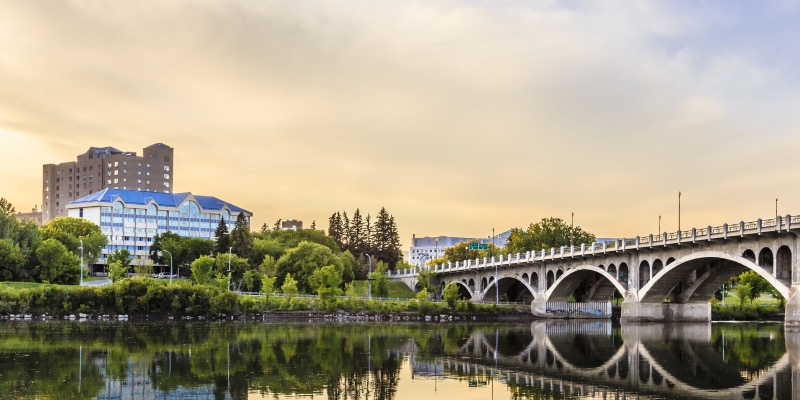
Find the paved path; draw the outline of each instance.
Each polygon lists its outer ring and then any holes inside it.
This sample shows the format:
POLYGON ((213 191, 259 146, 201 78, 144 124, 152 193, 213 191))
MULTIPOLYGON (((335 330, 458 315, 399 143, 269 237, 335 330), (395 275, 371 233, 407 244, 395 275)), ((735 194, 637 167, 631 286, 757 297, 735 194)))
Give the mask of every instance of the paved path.
POLYGON ((113 282, 109 279, 103 279, 105 280, 101 280, 87 281, 82 283, 81 286, 102 286, 109 285, 113 282))

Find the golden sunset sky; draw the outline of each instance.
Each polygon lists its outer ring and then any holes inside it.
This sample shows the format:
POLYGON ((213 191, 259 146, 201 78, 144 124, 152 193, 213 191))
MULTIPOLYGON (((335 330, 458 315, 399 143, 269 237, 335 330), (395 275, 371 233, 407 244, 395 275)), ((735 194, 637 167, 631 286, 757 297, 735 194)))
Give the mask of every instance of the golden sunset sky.
POLYGON ((253 228, 281 219, 299 219, 327 229, 327 218, 337 210, 377 213, 382 205, 395 216, 406 249, 412 234, 482 237, 555 215, 567 219, 575 211, 575 223, 601 237, 630 237, 657 232, 658 215, 663 215, 662 230, 677 230, 677 192, 682 190, 682 228, 773 217, 777 195, 781 214, 800 214, 800 115, 799 86, 800 9, 790 3, 671 2, 331 1, 274 1, 264 0, 76 1, 0 0, 0 194, 22 211, 41 203, 41 165, 72 160, 91 146, 109 146, 136 152, 157 141, 175 147, 175 190, 218 196, 255 213, 253 228))

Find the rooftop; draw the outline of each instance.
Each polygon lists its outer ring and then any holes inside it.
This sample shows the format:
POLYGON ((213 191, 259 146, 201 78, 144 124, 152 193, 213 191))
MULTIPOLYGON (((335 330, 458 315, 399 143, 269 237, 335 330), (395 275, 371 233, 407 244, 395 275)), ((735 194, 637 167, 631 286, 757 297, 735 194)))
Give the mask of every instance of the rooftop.
POLYGON ((107 188, 71 202, 67 205, 72 205, 97 202, 110 203, 120 200, 126 204, 130 204, 147 205, 152 199, 158 206, 171 207, 179 207, 187 197, 192 196, 201 208, 207 210, 220 210, 226 205, 232 212, 244 212, 252 215, 252 213, 244 209, 212 196, 194 195, 190 192, 180 193, 166 193, 107 188))

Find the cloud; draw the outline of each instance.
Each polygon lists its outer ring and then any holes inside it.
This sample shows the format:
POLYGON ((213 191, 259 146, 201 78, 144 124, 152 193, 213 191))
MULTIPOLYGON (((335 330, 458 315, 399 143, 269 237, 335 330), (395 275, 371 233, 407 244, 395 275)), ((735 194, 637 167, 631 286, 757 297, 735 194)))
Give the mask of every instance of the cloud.
MULTIPOLYGON (((744 184, 750 193, 785 194, 787 199, 800 199, 800 193, 774 176, 780 166, 782 180, 800 170, 777 161, 792 156, 791 149, 775 147, 796 135, 796 79, 791 73, 795 60, 777 48, 773 53, 763 45, 796 34, 796 29, 748 28, 751 40, 729 41, 717 34, 744 19, 745 11, 687 4, 590 2, 374 2, 192 1, 107 3, 102 1, 0 2, 0 129, 14 131, 49 151, 21 154, 5 151, 0 170, 7 171, 22 160, 35 165, 71 159, 91 145, 109 145, 133 151, 157 141, 176 146, 176 190, 218 195, 255 212, 255 224, 293 218, 317 221, 320 227, 333 211, 359 208, 375 213, 383 205, 397 217, 403 237, 443 234, 473 236, 575 211, 584 227, 602 236, 640 235, 658 215, 672 212, 672 193, 680 190, 710 199, 739 198, 744 184)), ((720 211, 714 202, 699 200, 683 219, 703 225, 758 210, 763 199, 750 195, 720 211)), ((40 203, 39 192, 26 189, 9 189, 5 195, 24 203, 40 203)), ((761 18, 784 18, 765 11, 761 18)))

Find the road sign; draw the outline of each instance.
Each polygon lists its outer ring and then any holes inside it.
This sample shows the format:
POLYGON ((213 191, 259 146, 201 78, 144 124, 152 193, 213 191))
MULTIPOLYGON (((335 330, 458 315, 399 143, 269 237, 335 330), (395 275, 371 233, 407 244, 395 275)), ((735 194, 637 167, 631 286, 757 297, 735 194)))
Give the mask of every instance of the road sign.
POLYGON ((488 244, 481 243, 475 242, 470 242, 469 246, 469 250, 488 250, 488 244))

